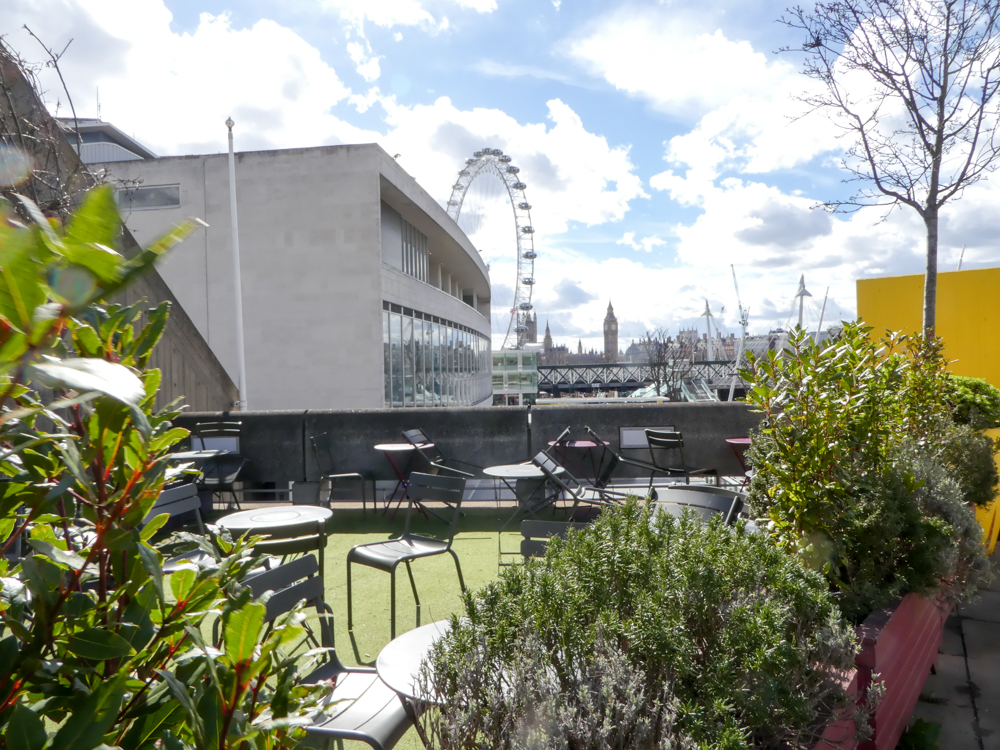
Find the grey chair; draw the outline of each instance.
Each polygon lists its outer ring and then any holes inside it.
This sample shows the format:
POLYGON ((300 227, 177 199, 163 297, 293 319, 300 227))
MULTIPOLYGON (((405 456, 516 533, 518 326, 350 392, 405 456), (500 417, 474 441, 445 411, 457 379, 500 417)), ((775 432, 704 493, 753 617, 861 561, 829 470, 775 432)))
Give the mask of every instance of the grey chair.
POLYGON ((155 517, 165 513, 172 518, 193 512, 200 533, 205 535, 206 531, 201 512, 201 501, 198 495, 198 489, 194 483, 183 483, 163 490, 142 523, 143 527, 155 517))
POLYGON ((656 503, 657 510, 679 517, 687 510, 693 512, 706 522, 716 515, 720 515, 725 524, 733 524, 737 521, 744 506, 744 496, 739 493, 713 487, 697 487, 686 486, 669 489, 656 503))
POLYGON ((327 662, 304 677, 302 682, 311 684, 328 681, 333 685, 328 708, 307 727, 307 745, 331 747, 335 741, 352 740, 366 743, 376 750, 391 750, 414 722, 414 708, 409 706, 378 678, 376 670, 371 668, 347 667, 339 660, 334 649, 332 612, 325 601, 322 578, 318 575, 319 565, 314 555, 308 555, 245 579, 255 598, 268 591, 274 592, 267 603, 265 620, 270 626, 278 616, 290 611, 300 600, 315 608, 320 619, 320 644, 329 649, 327 662))
POLYGON ((659 431, 651 429, 645 431, 650 453, 651 465, 657 472, 671 476, 682 477, 689 485, 691 477, 714 477, 716 486, 719 482, 718 469, 710 468, 698 468, 690 467, 685 460, 683 435, 678 431, 659 431), (669 465, 658 461, 658 456, 662 456, 664 452, 675 452, 680 464, 669 465))
POLYGON ((410 475, 410 485, 407 491, 408 505, 403 534, 398 538, 354 546, 347 555, 348 630, 353 630, 352 595, 352 564, 359 564, 387 572, 391 574, 391 637, 396 638, 396 595, 395 572, 400 563, 405 564, 418 612, 421 606, 410 564, 417 559, 447 553, 454 559, 461 590, 466 591, 459 560, 452 546, 457 527, 466 481, 465 477, 453 477, 415 472, 410 475), (452 513, 446 538, 442 539, 411 534, 409 530, 414 504, 424 501, 442 502, 452 513))
MULTIPOLYGON (((532 458, 532 463, 541 469, 547 480, 556 490, 556 496, 563 493, 573 501, 570 513, 575 513, 579 506, 584 505, 599 507, 611 505, 626 499, 629 493, 588 485, 581 482, 567 470, 547 452, 543 451, 532 458)), ((540 506, 524 509, 528 515, 540 509, 540 506)), ((551 503, 547 500, 546 505, 551 503)))
MULTIPOLYGON (((366 514, 366 482, 370 482, 372 487, 372 497, 374 506, 376 489, 374 475, 356 472, 342 473, 335 473, 336 462, 333 455, 332 438, 328 432, 310 437, 310 441, 320 470, 321 480, 327 487, 327 496, 325 505, 329 508, 332 504, 337 483, 344 481, 357 481, 360 485, 363 513, 366 514)), ((322 487, 320 491, 322 496, 322 487)))
POLYGON ((200 490, 209 491, 220 498, 224 494, 228 494, 230 498, 229 506, 240 508, 236 485, 247 464, 247 460, 239 454, 239 443, 241 431, 241 422, 235 420, 223 421, 200 422, 191 428, 191 445, 196 450, 219 450, 223 452, 204 461, 200 468, 201 474, 198 484, 200 490))
POLYGON ((590 524, 579 522, 566 522, 531 520, 521 521, 520 528, 522 539, 520 547, 521 555, 526 559, 530 557, 540 557, 544 556, 549 540, 554 537, 566 538, 571 529, 581 531, 590 524))
POLYGON ((447 476, 459 476, 473 479, 476 473, 457 468, 451 464, 459 464, 470 469, 481 470, 479 466, 455 459, 446 457, 440 449, 426 434, 421 428, 402 431, 404 437, 416 450, 426 464, 424 473, 436 475, 442 473, 447 476))

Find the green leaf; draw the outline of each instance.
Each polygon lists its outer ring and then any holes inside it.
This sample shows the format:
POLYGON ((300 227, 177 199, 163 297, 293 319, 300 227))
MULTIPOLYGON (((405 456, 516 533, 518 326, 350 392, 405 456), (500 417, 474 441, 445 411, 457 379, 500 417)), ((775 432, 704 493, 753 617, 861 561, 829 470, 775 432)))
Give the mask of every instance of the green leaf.
POLYGON ((224 642, 226 654, 234 664, 241 664, 251 661, 264 620, 266 612, 266 608, 264 604, 254 602, 245 604, 241 609, 231 612, 227 620, 224 632, 224 642))
POLYGON ((111 185, 104 185, 88 192, 79 208, 75 211, 69 223, 65 237, 64 257, 71 262, 85 267, 94 273, 102 283, 112 282, 118 279, 119 269, 123 262, 122 256, 111 248, 119 234, 120 220, 111 185))
POLYGON ((115 719, 122 701, 127 675, 119 674, 107 681, 99 683, 91 694, 80 700, 75 701, 68 706, 69 718, 53 739, 51 746, 57 750, 91 750, 101 743, 105 734, 115 719))
POLYGON ((183 710, 187 713, 190 726, 199 747, 203 746, 204 726, 202 718, 199 714, 193 699, 186 686, 173 674, 169 670, 156 670, 167 685, 170 692, 183 710))
POLYGON ((142 541, 147 541, 159 531, 170 518, 169 513, 161 513, 151 519, 141 531, 141 537, 142 541))
POLYGON ((143 542, 138 545, 139 556, 143 566, 153 579, 153 582, 161 602, 165 600, 163 584, 163 573, 161 556, 153 549, 143 542))
POLYGON ((33 233, 28 230, 9 234, 4 243, 0 243, 0 318, 8 321, 17 330, 26 334, 32 329, 32 320, 35 309, 47 301, 40 276, 40 267, 30 253, 36 243, 33 233))
POLYGON ((83 658, 95 660, 104 660, 121 658, 130 655, 132 649, 129 642, 116 633, 100 628, 89 628, 68 637, 68 649, 73 653, 83 658))
POLYGON ((40 539, 31 538, 28 542, 32 548, 55 562, 65 565, 73 569, 79 570, 83 568, 86 562, 85 558, 74 552, 67 550, 63 550, 50 543, 40 539))
POLYGON ((61 360, 46 356, 45 361, 29 365, 31 376, 47 387, 69 389, 81 391, 98 391, 131 406, 136 406, 146 393, 141 380, 129 369, 122 365, 95 358, 73 358, 61 360))
POLYGON ((132 750, 147 750, 156 746, 157 740, 161 738, 164 732, 177 725, 184 713, 184 709, 174 700, 160 707, 155 713, 147 715, 135 722, 126 735, 122 744, 132 750))
POLYGON ((30 709, 19 704, 14 707, 4 732, 4 738, 7 750, 41 750, 47 740, 47 736, 43 719, 30 709))

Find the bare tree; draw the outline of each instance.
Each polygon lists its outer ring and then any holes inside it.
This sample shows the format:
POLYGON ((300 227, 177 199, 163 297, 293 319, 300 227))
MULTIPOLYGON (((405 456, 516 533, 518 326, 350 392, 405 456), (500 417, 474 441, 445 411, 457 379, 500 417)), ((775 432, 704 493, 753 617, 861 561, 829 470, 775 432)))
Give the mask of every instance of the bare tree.
POLYGON ((1000 147, 1000 111, 996 96, 1000 80, 1000 7, 998 0, 834 0, 807 11, 799 7, 789 9, 779 21, 804 33, 803 44, 789 49, 807 54, 803 73, 821 83, 820 91, 801 98, 815 110, 825 110, 853 141, 841 163, 853 180, 865 183, 851 198, 826 202, 827 209, 849 211, 875 205, 891 209, 902 204, 913 208, 925 222, 927 251, 922 324, 926 335, 935 329, 939 214, 943 205, 996 168, 1000 147))
POLYGON ((647 332, 641 337, 639 343, 646 355, 651 378, 658 396, 663 395, 674 401, 681 400, 681 386, 684 378, 688 376, 692 368, 693 351, 691 347, 680 340, 672 340, 663 327, 647 332))

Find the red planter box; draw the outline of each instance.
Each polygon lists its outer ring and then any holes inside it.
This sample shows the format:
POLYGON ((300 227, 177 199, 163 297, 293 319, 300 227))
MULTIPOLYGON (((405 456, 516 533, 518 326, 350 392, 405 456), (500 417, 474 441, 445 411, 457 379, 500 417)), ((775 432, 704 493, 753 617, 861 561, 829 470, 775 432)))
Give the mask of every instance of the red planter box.
POLYGON ((871 614, 858 629, 862 649, 855 660, 856 670, 845 678, 849 681, 849 692, 862 703, 873 680, 882 680, 886 689, 871 721, 873 736, 860 744, 853 739, 854 725, 849 718, 829 725, 814 750, 892 750, 905 730, 940 646, 944 623, 953 608, 940 595, 930 598, 909 594, 895 606, 871 614))

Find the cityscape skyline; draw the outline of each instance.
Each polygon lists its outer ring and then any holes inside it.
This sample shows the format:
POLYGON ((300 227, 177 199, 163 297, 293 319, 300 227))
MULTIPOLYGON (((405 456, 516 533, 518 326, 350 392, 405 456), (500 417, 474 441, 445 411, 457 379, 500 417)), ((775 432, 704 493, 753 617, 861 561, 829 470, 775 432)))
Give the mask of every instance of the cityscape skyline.
MULTIPOLYGON (((784 6, 776 2, 622 3, 613 6, 509 0, 327 0, 276 5, 257 0, 232 5, 221 0, 7 0, 2 34, 27 59, 42 60, 43 53, 20 26, 26 24, 56 51, 73 40, 60 62, 79 117, 99 114, 161 155, 224 151, 226 117, 234 117, 237 152, 376 141, 441 204, 465 159, 484 146, 503 149, 521 169, 536 231, 536 309, 545 309, 555 337, 600 350, 607 297, 622 300, 619 329, 623 341, 654 328, 699 328, 706 300, 724 332, 738 331, 733 265, 754 333, 787 321, 800 273, 819 302, 829 285, 828 322, 855 316, 855 279, 923 271, 923 225, 910 210, 895 211, 881 224, 877 208, 842 217, 809 209, 848 190, 835 159, 844 145, 821 116, 793 119, 802 112, 792 95, 807 88, 794 55, 775 55, 774 50, 797 41, 777 20, 784 6)), ((940 269, 975 268, 998 264, 997 180, 975 186, 944 212, 940 269)), ((515 253, 503 243, 479 246, 491 269, 494 340, 503 334, 513 290, 515 253)), ((41 71, 49 106, 65 116, 68 108, 51 71, 41 71)))

